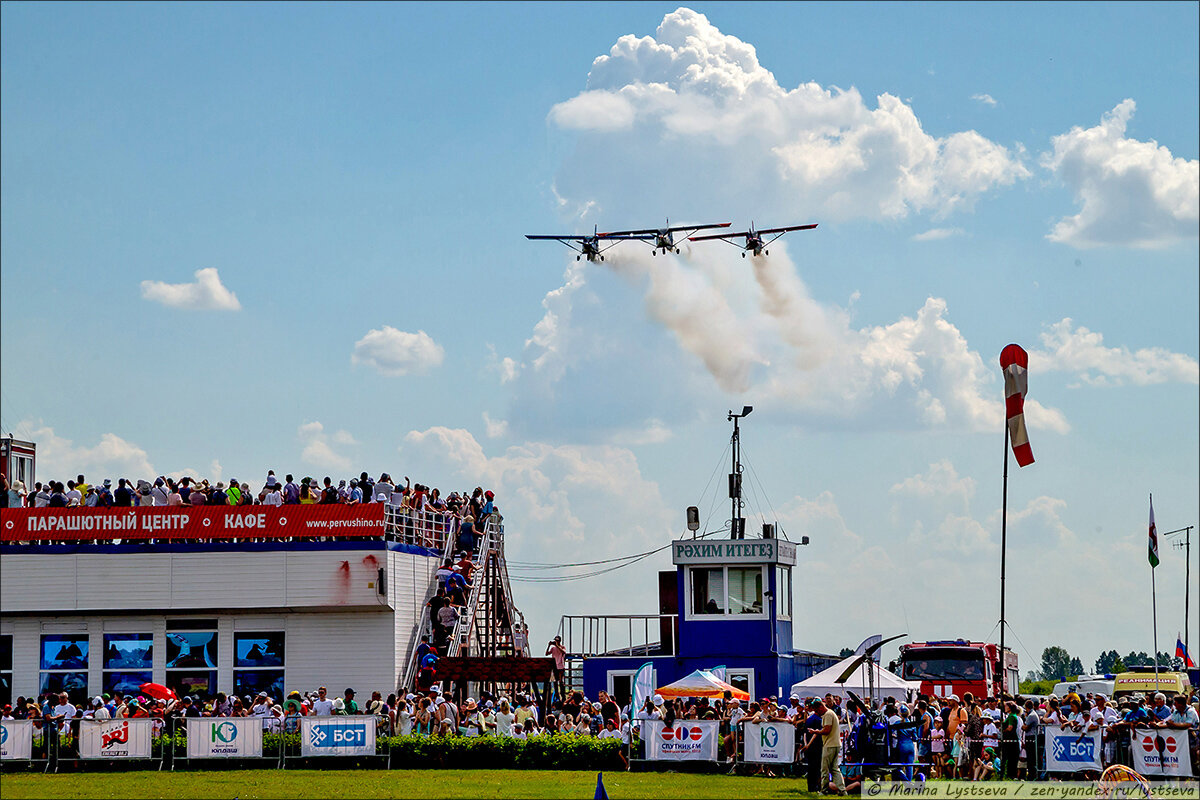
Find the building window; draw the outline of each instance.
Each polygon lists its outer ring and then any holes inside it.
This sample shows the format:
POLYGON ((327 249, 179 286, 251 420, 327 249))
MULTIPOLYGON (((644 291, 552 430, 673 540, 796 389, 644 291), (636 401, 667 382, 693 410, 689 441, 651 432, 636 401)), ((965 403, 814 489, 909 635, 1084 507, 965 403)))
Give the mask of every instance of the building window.
POLYGON ((0 705, 11 704, 13 699, 12 692, 13 640, 13 635, 0 635, 0 705))
POLYGON ((790 567, 776 566, 775 600, 777 617, 783 619, 790 619, 792 604, 790 567))
POLYGON ((119 692, 126 694, 137 693, 141 685, 152 681, 153 649, 153 635, 149 633, 135 633, 131 634, 104 634, 103 679, 103 690, 108 693, 119 692))
POLYGON ((692 610, 694 615, 720 615, 725 613, 724 568, 707 569, 703 568, 696 568, 691 570, 692 578, 692 610))
POLYGON ((738 689, 746 692, 750 695, 751 699, 755 699, 755 690, 754 669, 748 669, 740 670, 734 669, 726 669, 726 682, 738 689))
POLYGON ((764 572, 762 567, 746 567, 692 568, 690 586, 692 615, 699 616, 763 615, 764 572))
POLYGON ((41 670, 40 693, 54 692, 67 692, 73 702, 79 703, 87 699, 88 687, 89 638, 87 634, 42 635, 40 664, 41 670))
POLYGON ((248 632, 234 634, 234 693, 241 696, 253 696, 265 691, 275 702, 282 702, 284 690, 285 636, 284 632, 248 632))
POLYGON ((728 614, 761 614, 763 610, 763 570, 758 567, 749 568, 735 567, 728 567, 728 585, 729 605, 728 614))
POLYGON ((166 674, 167 686, 175 691, 177 695, 199 695, 210 698, 216 693, 217 643, 217 631, 188 630, 169 630, 166 636, 166 674))

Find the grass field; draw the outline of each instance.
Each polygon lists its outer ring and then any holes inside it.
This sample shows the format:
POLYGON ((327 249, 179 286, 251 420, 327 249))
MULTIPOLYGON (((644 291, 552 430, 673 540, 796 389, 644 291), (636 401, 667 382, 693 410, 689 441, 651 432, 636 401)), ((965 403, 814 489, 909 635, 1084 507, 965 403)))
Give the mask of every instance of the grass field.
MULTIPOLYGON (((363 770, 266 770, 162 773, 139 772, 42 775, 10 774, 0 775, 0 796, 5 800, 24 798, 215 798, 247 800, 262 798, 551 798, 589 800, 595 795, 596 773, 575 771, 473 770, 387 771, 363 770)), ((802 779, 756 778, 701 774, 604 772, 605 789, 612 800, 631 798, 809 798, 802 779)))

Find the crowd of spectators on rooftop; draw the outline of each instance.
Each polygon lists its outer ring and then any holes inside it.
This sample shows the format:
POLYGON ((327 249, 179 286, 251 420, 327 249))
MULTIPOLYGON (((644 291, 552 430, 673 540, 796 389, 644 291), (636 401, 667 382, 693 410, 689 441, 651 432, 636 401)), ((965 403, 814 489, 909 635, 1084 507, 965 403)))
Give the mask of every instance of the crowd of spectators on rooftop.
POLYGON ((307 476, 297 481, 288 473, 281 481, 272 469, 256 494, 248 482, 200 479, 185 476, 178 478, 160 475, 152 480, 120 477, 115 484, 110 477, 90 484, 83 473, 72 480, 36 482, 30 490, 20 480, 10 484, 6 476, 0 476, 0 508, 178 506, 224 505, 228 506, 385 503, 404 510, 441 512, 450 515, 480 519, 486 515, 485 507, 491 504, 494 495, 480 486, 469 492, 452 491, 444 497, 439 489, 411 482, 407 476, 401 486, 386 472, 374 480, 364 471, 356 478, 333 480, 329 475, 320 480, 307 476))

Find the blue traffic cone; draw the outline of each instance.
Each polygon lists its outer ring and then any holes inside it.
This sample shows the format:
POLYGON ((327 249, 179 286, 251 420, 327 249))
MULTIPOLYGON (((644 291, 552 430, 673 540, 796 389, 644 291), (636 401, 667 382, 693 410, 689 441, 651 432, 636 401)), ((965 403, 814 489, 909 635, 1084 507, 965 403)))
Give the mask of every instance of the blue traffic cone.
POLYGON ((594 800, 609 800, 607 793, 603 784, 602 776, 602 772, 597 774, 597 783, 594 800))

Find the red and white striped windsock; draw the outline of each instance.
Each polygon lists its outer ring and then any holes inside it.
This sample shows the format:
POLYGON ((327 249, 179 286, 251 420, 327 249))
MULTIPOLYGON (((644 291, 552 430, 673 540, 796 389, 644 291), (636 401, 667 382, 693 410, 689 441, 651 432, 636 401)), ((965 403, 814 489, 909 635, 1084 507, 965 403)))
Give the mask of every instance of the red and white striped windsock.
POLYGON ((1004 372, 1005 380, 1006 415, 1012 449, 1018 465, 1022 467, 1034 462, 1023 413, 1024 398, 1027 392, 1028 353, 1017 344, 1009 344, 1000 353, 1000 364, 1004 372))

